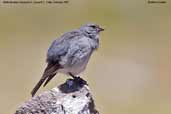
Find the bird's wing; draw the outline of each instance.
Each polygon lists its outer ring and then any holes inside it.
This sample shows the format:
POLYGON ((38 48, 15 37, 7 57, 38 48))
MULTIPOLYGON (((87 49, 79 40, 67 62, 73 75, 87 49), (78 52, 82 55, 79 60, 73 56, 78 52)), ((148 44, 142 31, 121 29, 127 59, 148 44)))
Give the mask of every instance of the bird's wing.
POLYGON ((75 31, 77 30, 70 32, 66 33, 59 38, 53 41, 49 49, 48 48, 47 58, 47 62, 50 62, 48 61, 53 62, 60 61, 60 57, 65 55, 65 53, 66 55, 70 46, 70 41, 74 38, 79 37, 80 35, 79 31, 75 31))
POLYGON ((69 43, 71 39, 79 35, 79 32, 78 31, 74 31, 66 33, 58 39, 53 41, 53 42, 48 50, 47 56, 47 60, 48 64, 45 70, 44 71, 43 75, 39 81, 33 89, 31 93, 33 97, 35 94, 43 83, 45 87, 46 85, 55 75, 58 69, 62 68, 63 67, 59 64, 60 60, 60 57, 65 55, 66 54, 67 54, 69 46, 70 46, 70 43, 69 43))
POLYGON ((59 64, 58 62, 54 63, 49 63, 44 72, 42 78, 45 78, 46 80, 43 86, 45 87, 50 80, 55 76, 58 69, 62 68, 59 64))

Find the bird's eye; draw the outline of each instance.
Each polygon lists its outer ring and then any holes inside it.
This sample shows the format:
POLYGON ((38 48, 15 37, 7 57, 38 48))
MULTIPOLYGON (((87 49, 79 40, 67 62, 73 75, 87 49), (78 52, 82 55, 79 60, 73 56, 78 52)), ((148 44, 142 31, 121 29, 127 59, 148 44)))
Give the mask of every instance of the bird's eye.
POLYGON ((94 25, 90 26, 95 29, 97 27, 94 25))

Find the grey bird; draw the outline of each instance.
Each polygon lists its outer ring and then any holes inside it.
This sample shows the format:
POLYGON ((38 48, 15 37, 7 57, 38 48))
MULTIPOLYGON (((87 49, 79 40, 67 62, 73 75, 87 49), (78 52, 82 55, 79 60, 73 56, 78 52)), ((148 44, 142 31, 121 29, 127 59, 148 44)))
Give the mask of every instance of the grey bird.
POLYGON ((94 24, 87 24, 80 27, 80 28, 64 34, 59 38, 53 41, 47 52, 47 57, 46 62, 47 60, 47 66, 40 80, 37 84, 33 89, 31 93, 33 97, 43 83, 45 84, 42 86, 46 86, 49 81, 58 73, 63 73, 71 76, 75 79, 78 75, 79 74, 84 71, 86 67, 90 57, 93 51, 97 49, 99 46, 99 34, 102 30, 103 32, 105 30, 98 25, 94 24))

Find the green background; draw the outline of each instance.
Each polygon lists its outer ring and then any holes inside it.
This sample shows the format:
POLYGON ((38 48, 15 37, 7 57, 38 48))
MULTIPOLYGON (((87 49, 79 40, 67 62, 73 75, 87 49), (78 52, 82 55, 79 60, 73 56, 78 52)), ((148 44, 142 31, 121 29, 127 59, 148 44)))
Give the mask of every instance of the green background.
MULTIPOLYGON (((82 75, 88 82, 92 92, 97 108, 101 114, 171 114, 171 58, 171 5, 169 0, 164 4, 148 4, 147 0, 69 0, 69 4, 2 4, 2 0, 1 0, 0 5, 0 114, 12 114, 20 104, 27 100, 31 97, 30 92, 35 84, 38 82, 46 65, 45 61, 46 57, 46 51, 53 40, 60 37, 64 33, 79 27, 84 24, 91 22, 96 23, 105 28, 105 30, 100 36, 100 48, 93 54, 86 70, 82 75)), ((38 93, 40 93, 64 82, 68 77, 62 74, 58 74, 45 88, 41 88, 38 93)))

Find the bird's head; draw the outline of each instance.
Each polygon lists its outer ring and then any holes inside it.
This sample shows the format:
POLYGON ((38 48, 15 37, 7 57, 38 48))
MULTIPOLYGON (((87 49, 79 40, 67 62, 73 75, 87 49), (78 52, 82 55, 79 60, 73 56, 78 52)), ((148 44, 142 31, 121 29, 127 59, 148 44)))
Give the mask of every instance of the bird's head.
POLYGON ((87 24, 82 26, 81 25, 80 29, 82 32, 90 36, 95 36, 99 35, 100 32, 105 30, 98 25, 94 24, 87 24))

